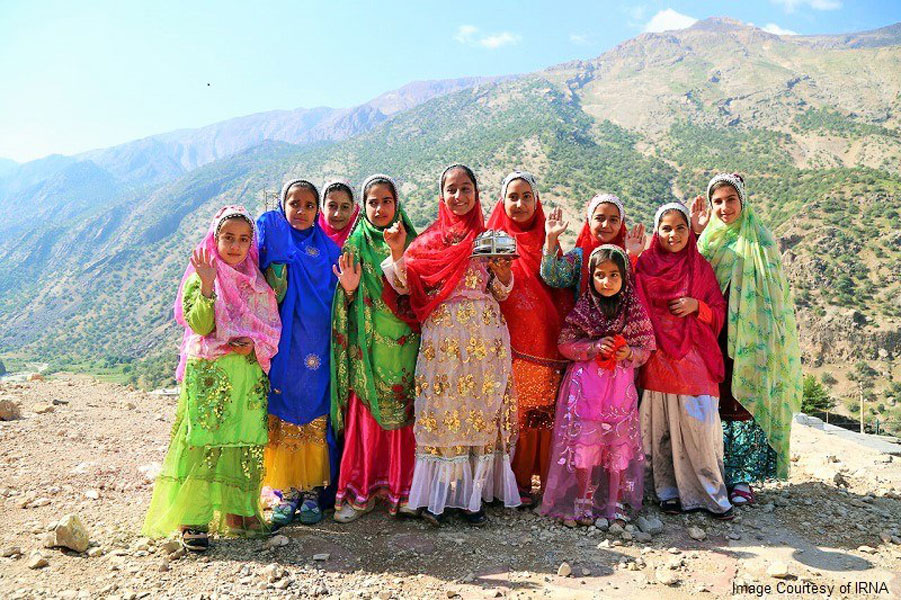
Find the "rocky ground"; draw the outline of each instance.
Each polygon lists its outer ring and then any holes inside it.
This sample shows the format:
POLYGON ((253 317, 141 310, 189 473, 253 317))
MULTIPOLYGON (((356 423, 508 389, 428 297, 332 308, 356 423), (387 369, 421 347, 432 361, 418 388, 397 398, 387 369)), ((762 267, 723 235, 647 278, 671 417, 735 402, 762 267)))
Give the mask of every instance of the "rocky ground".
POLYGON ((480 530, 456 521, 437 531, 418 521, 396 521, 378 509, 355 523, 342 526, 328 520, 316 527, 292 526, 268 541, 219 539, 205 556, 183 556, 175 543, 142 539, 138 532, 167 443, 176 401, 79 376, 59 375, 45 381, 0 384, 0 412, 18 405, 21 418, 0 422, 0 598, 182 598, 215 600, 254 598, 418 599, 423 598, 682 598, 693 594, 700 598, 899 598, 901 589, 901 459, 805 426, 793 428, 794 468, 790 482, 765 487, 756 506, 743 509, 732 523, 719 523, 699 514, 666 517, 651 506, 634 526, 569 529, 525 510, 490 509, 491 522, 480 530), (45 546, 62 543, 85 551, 45 546), (78 520, 88 535, 80 539, 78 520))

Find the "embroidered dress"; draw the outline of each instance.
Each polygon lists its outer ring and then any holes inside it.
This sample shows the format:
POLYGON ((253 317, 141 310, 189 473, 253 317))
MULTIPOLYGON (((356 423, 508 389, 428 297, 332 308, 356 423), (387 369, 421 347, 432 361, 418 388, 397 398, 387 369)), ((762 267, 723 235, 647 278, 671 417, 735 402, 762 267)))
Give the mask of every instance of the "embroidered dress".
POLYGON ((605 245, 598 248, 619 252, 627 270, 623 288, 617 296, 617 309, 611 317, 605 316, 593 286, 586 291, 566 321, 560 336, 560 351, 573 362, 568 368, 560 389, 548 481, 540 511, 544 515, 565 519, 615 518, 626 503, 636 512, 642 506, 644 458, 641 442, 637 392, 634 383, 634 369, 641 366, 655 347, 653 327, 633 287, 628 257, 614 245, 605 245), (613 370, 598 363, 600 339, 621 334, 632 350, 632 358, 614 362, 613 370))
MULTIPOLYGON (((340 285, 335 293, 332 311, 331 369, 332 377, 331 414, 335 430, 344 434, 344 446, 337 489, 336 510, 346 502, 358 509, 365 509, 376 496, 386 497, 392 515, 409 498, 415 455, 413 423, 414 377, 420 336, 409 325, 394 314, 383 298, 385 286, 381 263, 391 253, 383 237, 384 228, 374 226, 364 214, 345 243, 344 251, 353 255, 363 269, 360 284, 350 300, 340 285)), ((394 191, 396 210, 391 226, 400 219, 411 242, 416 236, 415 230, 399 202, 395 183, 385 175, 375 175, 363 183, 363 190, 373 181, 385 181, 394 191)))
POLYGON ((741 213, 734 223, 728 225, 713 217, 698 241, 699 252, 711 262, 720 286, 728 301, 725 335, 721 336, 724 357, 731 372, 722 384, 723 406, 729 410, 723 414, 726 448, 727 484, 748 483, 775 477, 786 479, 788 475, 790 430, 793 417, 800 410, 802 394, 801 364, 793 297, 782 266, 781 256, 772 234, 760 221, 747 200, 743 181, 735 175, 718 174, 709 182, 707 196, 709 202, 713 186, 724 181, 737 191, 741 205, 741 213))
MULTIPOLYGON (((156 538, 168 536, 183 526, 226 531, 225 515, 256 517, 262 527, 263 521, 259 500, 263 472, 262 457, 267 438, 265 422, 269 381, 264 370, 275 350, 279 327, 275 298, 257 268, 256 250, 252 243, 248 258, 235 268, 219 260, 213 298, 202 296, 200 279, 189 266, 180 289, 175 311, 178 322, 186 328, 177 377, 180 381, 180 393, 169 445, 142 529, 142 535, 156 538), (251 337, 255 350, 245 357, 232 352, 227 342, 237 337, 251 337)), ((217 222, 201 246, 215 253, 215 231, 222 221, 237 214, 252 222, 248 214, 238 207, 227 207, 217 215, 217 222)))
POLYGON ((490 216, 487 227, 496 230, 503 230, 516 239, 518 256, 512 263, 515 284, 508 298, 500 304, 510 333, 513 377, 518 405, 519 434, 513 460, 513 468, 521 494, 530 494, 533 476, 539 476, 543 490, 546 480, 554 420, 554 411, 559 384, 568 361, 558 352, 557 341, 563 319, 573 305, 572 296, 568 290, 552 289, 541 278, 539 274, 545 237, 545 218, 535 179, 530 173, 515 171, 507 176, 502 184, 501 197, 490 216), (518 179, 529 184, 536 203, 535 211, 529 223, 519 224, 508 216, 504 205, 508 185, 518 179))
POLYGON ((285 198, 291 186, 303 180, 293 180, 284 187, 279 210, 266 212, 258 219, 261 267, 267 270, 267 280, 276 281, 276 290, 282 290, 279 308, 282 325, 282 333, 270 373, 269 416, 269 442, 265 454, 265 485, 274 489, 307 491, 326 486, 337 477, 338 458, 335 440, 329 424, 330 401, 329 376, 331 305, 337 281, 331 267, 337 263, 339 249, 316 224, 306 230, 296 230, 288 223, 284 211, 285 198))
MULTIPOLYGON (((723 377, 723 362, 716 341, 725 314, 725 305, 711 267, 698 253, 694 234, 690 232, 687 245, 677 254, 663 250, 656 232, 649 247, 639 259, 636 270, 637 285, 654 326, 657 348, 641 371, 640 385, 644 390, 641 406, 642 436, 650 464, 656 495, 660 501, 679 499, 684 510, 702 509, 721 514, 731 508, 724 480, 722 429, 718 409, 718 385, 723 377), (698 312, 681 318, 670 314, 669 301, 685 296, 699 300, 698 312)), ((655 219, 655 231, 663 213, 671 209, 680 210, 689 223, 688 211, 681 204, 671 203, 660 208, 655 219)))

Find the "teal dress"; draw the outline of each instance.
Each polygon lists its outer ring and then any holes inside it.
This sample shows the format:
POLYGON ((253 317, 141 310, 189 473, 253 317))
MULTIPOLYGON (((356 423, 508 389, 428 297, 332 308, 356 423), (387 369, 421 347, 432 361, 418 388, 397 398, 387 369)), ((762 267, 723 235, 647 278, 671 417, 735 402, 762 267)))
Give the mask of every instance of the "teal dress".
MULTIPOLYGON (((182 526, 226 530, 224 516, 230 514, 256 518, 263 524, 260 496, 263 471, 263 449, 267 442, 267 409, 268 379, 252 353, 246 356, 230 353, 213 360, 190 358, 186 365, 169 445, 161 473, 156 480, 152 499, 141 533, 149 537, 166 537, 182 526)), ((215 299, 201 295, 199 278, 195 273, 184 283, 183 304, 185 320, 197 335, 207 335, 215 329, 215 299)))

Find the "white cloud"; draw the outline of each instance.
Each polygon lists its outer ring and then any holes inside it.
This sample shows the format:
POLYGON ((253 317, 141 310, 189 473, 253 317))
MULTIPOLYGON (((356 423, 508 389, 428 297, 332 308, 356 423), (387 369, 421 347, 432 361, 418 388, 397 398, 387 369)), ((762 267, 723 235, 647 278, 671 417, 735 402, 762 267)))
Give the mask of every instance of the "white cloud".
POLYGON ((479 46, 490 49, 495 49, 503 46, 517 44, 521 39, 520 35, 507 31, 489 34, 481 34, 478 27, 471 25, 461 25, 453 36, 454 40, 464 45, 479 46))
POLYGON ((808 6, 812 9, 825 11, 841 9, 843 3, 839 0, 770 0, 775 4, 783 6, 786 12, 791 13, 797 11, 799 7, 808 6))
POLYGON ((799 35, 798 32, 783 28, 773 23, 769 23, 763 27, 762 26, 762 30, 776 35, 784 36, 799 35))
POLYGON ((683 29, 689 27, 695 23, 698 19, 679 13, 673 9, 667 8, 656 13, 644 27, 644 32, 659 32, 671 30, 683 29))
POLYGON ((569 38, 572 43, 578 45, 590 45, 592 42, 590 36, 586 34, 570 34, 569 38))

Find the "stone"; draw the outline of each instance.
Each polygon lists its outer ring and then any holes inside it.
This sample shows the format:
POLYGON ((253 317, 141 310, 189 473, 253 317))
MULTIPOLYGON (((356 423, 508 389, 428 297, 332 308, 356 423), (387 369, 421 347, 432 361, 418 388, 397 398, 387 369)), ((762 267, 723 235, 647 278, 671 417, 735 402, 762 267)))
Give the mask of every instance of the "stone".
POLYGON ((263 569, 261 573, 262 578, 266 581, 273 583, 283 578, 287 574, 284 568, 274 562, 263 569))
POLYGON ((43 403, 33 406, 33 412, 37 414, 45 414, 53 412, 55 409, 54 405, 49 403, 43 403))
POLYGON ((284 590, 288 588, 291 584, 291 580, 287 578, 282 578, 274 584, 273 588, 280 590, 284 590))
POLYGON ((269 539, 264 543, 264 547, 268 549, 277 548, 287 546, 290 542, 289 538, 283 535, 275 535, 269 539))
POLYGON ((313 560, 316 561, 328 561, 330 557, 330 553, 319 553, 313 555, 313 560))
POLYGON ((623 527, 617 523, 612 523, 614 524, 610 525, 608 530, 610 534, 615 535, 621 535, 625 531, 623 527))
POLYGON ((767 569, 767 575, 774 578, 781 579, 789 578, 790 574, 788 565, 782 561, 775 561, 769 565, 767 569))
POLYGON ((84 494, 86 498, 93 500, 98 500, 100 496, 99 492, 98 491, 93 489, 90 489, 86 491, 85 490, 84 494))
POLYGON ((849 483, 843 475, 839 472, 836 472, 832 479, 834 484, 839 487, 845 487, 845 488, 849 487, 849 483))
POLYGON ((707 535, 705 531, 698 527, 692 526, 687 529, 687 533, 689 537, 697 541, 702 541, 706 539, 707 535))
POLYGON ((862 553, 870 554, 874 554, 877 552, 875 548, 866 545, 862 545, 857 548, 858 551, 862 553))
POLYGON ((601 517, 595 520, 595 527, 601 530, 607 530, 609 527, 609 521, 605 518, 601 517))
POLYGON ((101 557, 104 553, 103 549, 99 547, 93 547, 95 548, 91 548, 87 551, 87 555, 92 558, 101 557))
POLYGON ((58 398, 54 398, 53 400, 52 398, 52 404, 57 406, 64 405, 68 405, 70 400, 58 398))
POLYGON ((569 577, 572 573, 572 568, 568 562, 564 561, 559 566, 557 570, 557 575, 561 577, 569 577))
POLYGON ((0 421, 9 421, 19 419, 21 418, 21 410, 19 405, 15 402, 9 399, 0 400, 0 421))
POLYGON ((659 566, 655 571, 655 575, 654 576, 656 581, 664 585, 671 586, 675 585, 679 583, 679 576, 672 570, 663 566, 659 566))
POLYGON ((649 533, 640 530, 635 532, 634 532, 633 536, 636 541, 642 543, 649 543, 652 539, 652 535, 649 533))
POLYGON ((0 549, 0 557, 8 558, 17 556, 22 555, 21 546, 11 546, 0 549))
POLYGON ((73 514, 67 514, 59 521, 53 531, 48 534, 44 541, 44 547, 65 547, 80 553, 85 552, 88 548, 90 540, 88 532, 77 515, 73 514))
POLYGON ((30 555, 28 563, 28 568, 33 569, 38 569, 43 568, 49 565, 49 562, 40 553, 35 551, 30 555))
POLYGON ((161 552, 167 555, 175 552, 182 548, 181 543, 177 540, 171 540, 171 539, 163 542, 160 546, 161 552))
POLYGON ((644 516, 639 516, 636 521, 638 528, 643 532, 652 535, 656 535, 662 533, 664 529, 663 522, 655 516, 646 517, 644 516))
POLYGON ((170 567, 167 561, 164 561, 158 564, 158 571, 161 572, 166 572, 170 570, 170 567))

